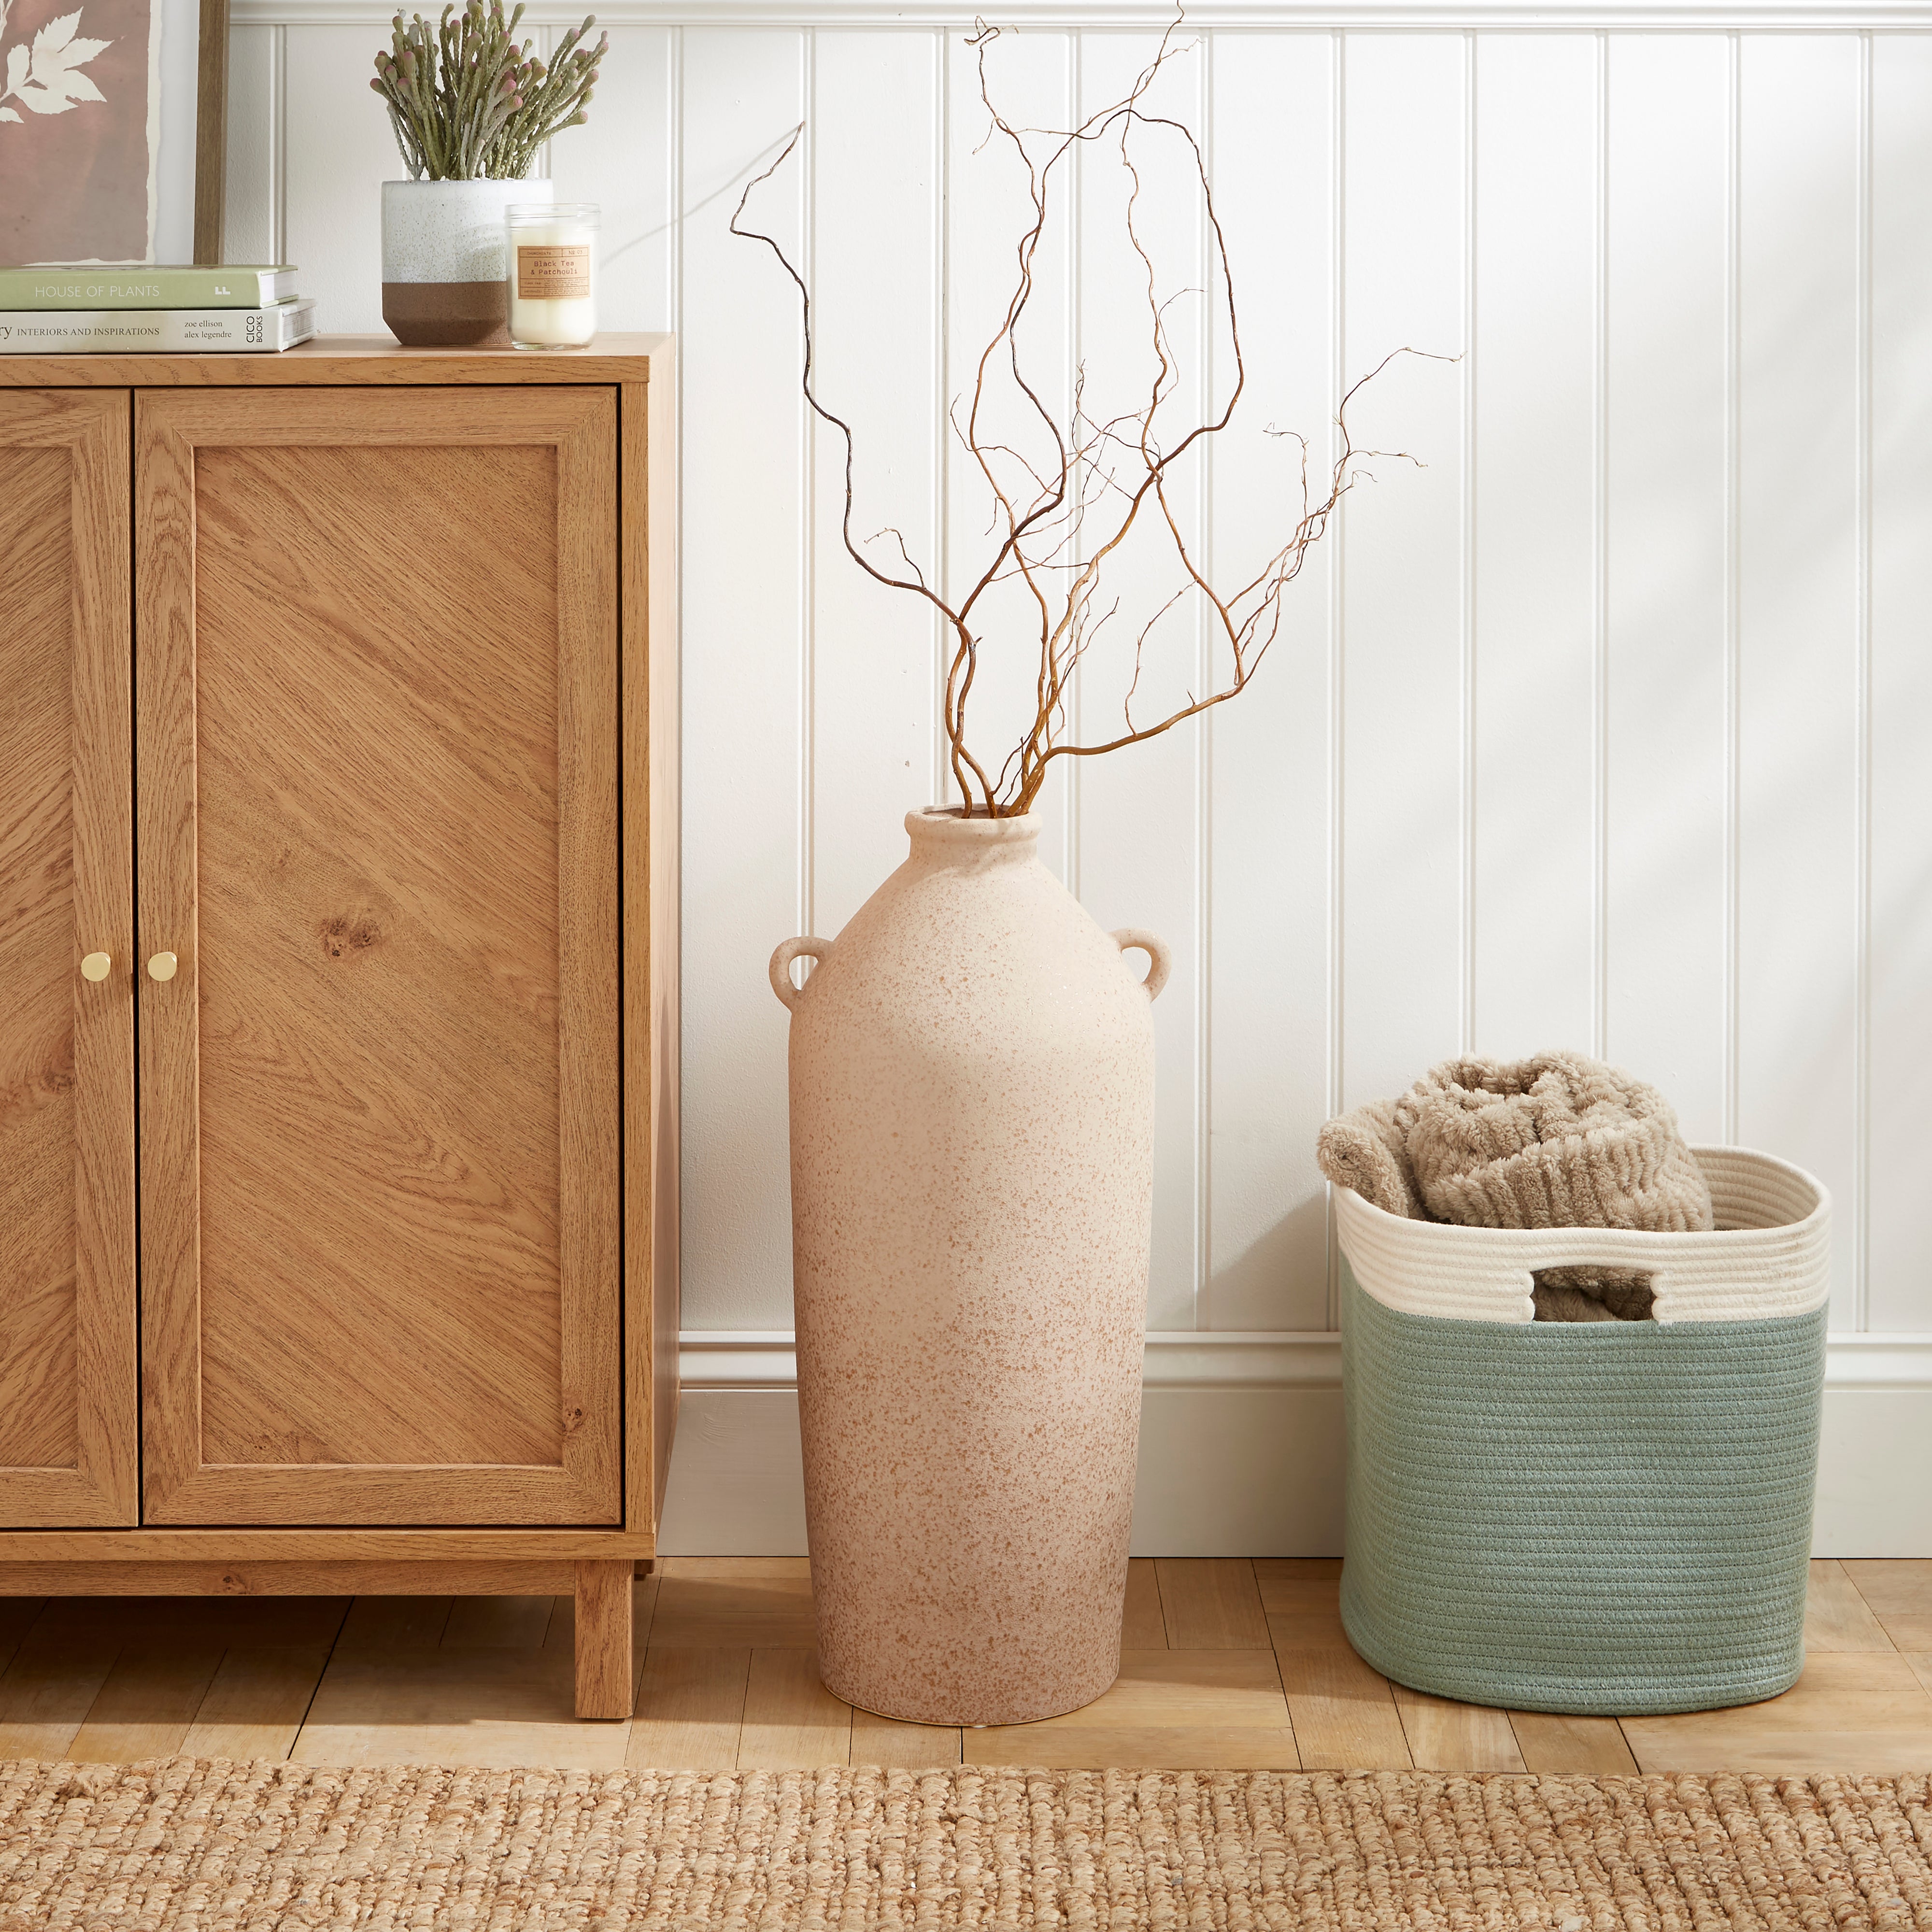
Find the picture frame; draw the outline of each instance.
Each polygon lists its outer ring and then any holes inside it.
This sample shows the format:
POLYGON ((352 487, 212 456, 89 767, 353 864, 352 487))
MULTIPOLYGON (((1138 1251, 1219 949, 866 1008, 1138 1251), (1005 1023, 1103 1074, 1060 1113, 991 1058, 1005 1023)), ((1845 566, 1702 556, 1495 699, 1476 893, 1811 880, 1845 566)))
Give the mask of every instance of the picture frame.
POLYGON ((0 264, 220 262, 224 242, 229 0, 0 0, 0 264))

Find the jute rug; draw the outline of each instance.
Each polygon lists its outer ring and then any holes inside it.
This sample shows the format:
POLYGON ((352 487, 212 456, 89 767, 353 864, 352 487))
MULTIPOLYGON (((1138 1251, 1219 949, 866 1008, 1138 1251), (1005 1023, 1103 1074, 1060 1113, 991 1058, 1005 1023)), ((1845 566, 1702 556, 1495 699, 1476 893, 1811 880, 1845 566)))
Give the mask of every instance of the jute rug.
POLYGON ((146 1928, 501 1928, 501 1932, 641 1928, 1306 1928, 1346 1932, 1745 1932, 1932 1931, 1932 1780, 1666 1777, 1623 1779, 1384 1774, 846 1770, 705 1774, 329 1768, 176 1760, 120 1768, 20 1763, 0 1766, 0 1926, 7 1932, 146 1932, 146 1928))

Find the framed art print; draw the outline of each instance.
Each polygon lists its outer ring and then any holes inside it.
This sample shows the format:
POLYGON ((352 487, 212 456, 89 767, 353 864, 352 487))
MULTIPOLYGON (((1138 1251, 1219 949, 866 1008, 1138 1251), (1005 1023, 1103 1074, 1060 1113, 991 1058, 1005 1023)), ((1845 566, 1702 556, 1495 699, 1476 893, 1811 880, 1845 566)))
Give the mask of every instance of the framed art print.
POLYGON ((227 20, 222 0, 0 0, 0 263, 14 265, 220 261, 227 20))

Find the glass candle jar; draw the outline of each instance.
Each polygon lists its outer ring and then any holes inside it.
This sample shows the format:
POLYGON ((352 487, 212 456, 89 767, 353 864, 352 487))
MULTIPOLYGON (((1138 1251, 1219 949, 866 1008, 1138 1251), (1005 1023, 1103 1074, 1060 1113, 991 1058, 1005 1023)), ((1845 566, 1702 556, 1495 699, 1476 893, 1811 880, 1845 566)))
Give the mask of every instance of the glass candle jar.
POLYGON ((558 202, 512 204, 506 209, 508 332, 514 346, 522 349, 575 348, 589 344, 596 330, 596 250, 600 214, 597 204, 558 202))

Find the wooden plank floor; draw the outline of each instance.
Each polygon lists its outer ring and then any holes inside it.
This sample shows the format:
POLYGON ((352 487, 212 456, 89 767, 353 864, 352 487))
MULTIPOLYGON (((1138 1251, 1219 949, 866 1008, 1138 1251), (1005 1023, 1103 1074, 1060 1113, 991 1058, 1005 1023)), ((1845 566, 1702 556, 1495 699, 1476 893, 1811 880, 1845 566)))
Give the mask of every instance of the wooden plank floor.
POLYGON ((113 1762, 172 1752, 331 1763, 779 1769, 860 1762, 916 1768, 952 1764, 1592 1772, 1932 1772, 1932 1560, 1813 1564, 1806 1673, 1787 1696, 1739 1710, 1666 1718, 1579 1719, 1484 1709, 1393 1688, 1348 1647, 1337 1613, 1338 1563, 1282 1560, 1136 1561, 1132 1570, 1120 1681, 1087 1709, 1035 1725, 961 1731, 892 1722, 850 1709, 818 1682, 808 1566, 799 1559, 671 1559, 635 1586, 639 1691, 630 1720, 579 1724, 571 1719, 572 1608, 568 1598, 0 1600, 0 1756, 113 1762))

